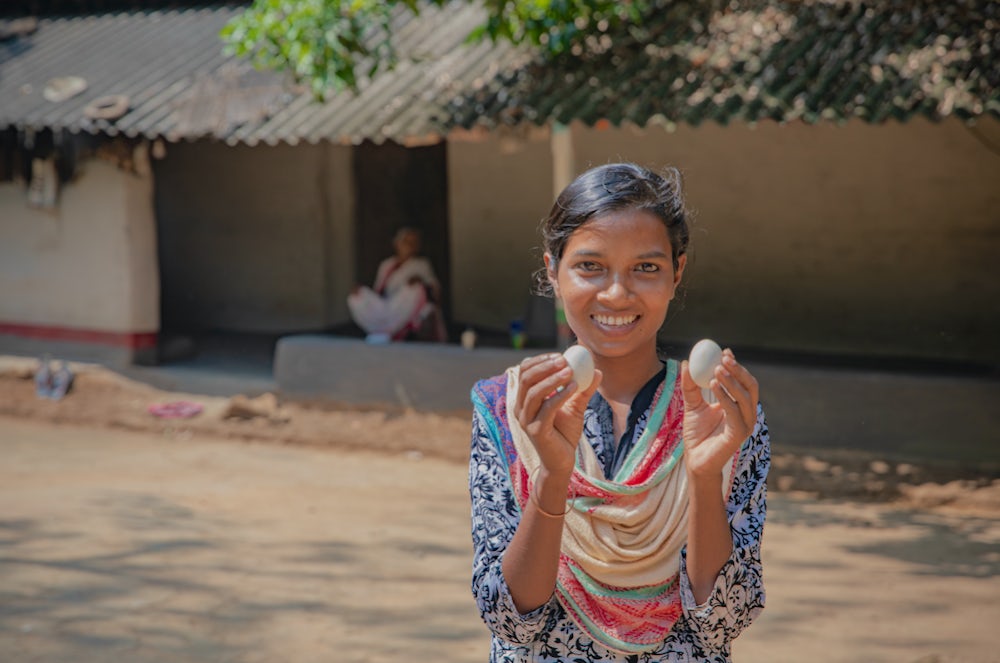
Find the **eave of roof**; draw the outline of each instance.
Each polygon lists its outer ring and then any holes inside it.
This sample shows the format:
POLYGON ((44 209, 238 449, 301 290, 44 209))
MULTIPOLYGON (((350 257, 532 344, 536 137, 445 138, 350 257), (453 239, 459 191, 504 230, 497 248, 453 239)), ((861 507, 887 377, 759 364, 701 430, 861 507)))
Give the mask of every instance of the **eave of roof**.
POLYGON ((245 62, 224 54, 218 32, 240 9, 221 7, 40 19, 36 32, 0 41, 0 126, 182 139, 208 137, 234 144, 394 141, 406 144, 437 141, 453 129, 571 122, 639 126, 762 121, 904 121, 912 117, 1000 118, 1000 4, 979 0, 938 3, 927 0, 891 0, 874 6, 851 0, 731 0, 721 12, 695 0, 673 0, 641 26, 596 38, 580 52, 551 60, 505 43, 465 43, 466 37, 486 16, 481 6, 456 0, 442 9, 427 6, 418 19, 401 12, 397 25, 397 49, 403 57, 399 67, 363 84, 359 94, 343 92, 320 104, 305 90, 275 73, 255 71, 245 62), (113 121, 88 119, 82 111, 91 101, 108 95, 126 95, 131 103, 127 113, 113 121), (50 78, 73 75, 87 80, 86 91, 61 103, 46 100, 41 92, 50 78))
POLYGON ((396 41, 401 60, 397 67, 363 83, 360 94, 344 91, 319 104, 307 90, 278 73, 257 71, 247 62, 225 54, 218 32, 239 10, 227 7, 41 19, 36 33, 0 43, 0 127, 50 129, 177 140, 209 137, 235 144, 267 144, 329 141, 347 143, 393 140, 402 143, 436 141, 448 130, 439 121, 448 115, 443 101, 483 83, 500 66, 512 67, 525 59, 523 52, 506 44, 464 44, 467 35, 483 20, 483 9, 459 0, 444 9, 426 8, 418 20, 402 11, 396 25, 396 41), (112 121, 87 119, 83 111, 94 99, 120 94, 129 98, 129 112, 112 121), (47 101, 42 93, 49 79, 75 75, 87 81, 86 91, 62 102, 47 101))

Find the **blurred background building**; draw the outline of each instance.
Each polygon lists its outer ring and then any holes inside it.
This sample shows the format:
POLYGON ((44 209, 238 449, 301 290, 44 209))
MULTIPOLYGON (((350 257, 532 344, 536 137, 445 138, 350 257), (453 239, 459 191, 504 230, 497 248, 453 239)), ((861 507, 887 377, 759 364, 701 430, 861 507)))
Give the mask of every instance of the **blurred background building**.
POLYGON ((478 5, 460 1, 399 21, 399 67, 321 104, 282 75, 260 71, 224 53, 218 30, 247 3, 50 1, 5 2, 0 20, 0 352, 33 352, 55 345, 63 355, 117 362, 163 362, 212 336, 273 339, 302 332, 353 333, 344 299, 354 283, 370 283, 397 227, 418 226, 443 286, 452 339, 471 326, 487 341, 504 338, 510 321, 528 317, 532 344, 552 344, 551 305, 532 296, 530 274, 541 265, 538 228, 558 190, 585 168, 617 159, 682 169, 694 220, 693 249, 682 306, 671 312, 663 342, 679 347, 707 335, 748 352, 995 371, 1000 362, 1000 15, 993 2, 732 2, 719 11, 714 3, 677 1, 649 24, 553 61, 509 44, 466 43, 466 36, 485 16, 478 5))

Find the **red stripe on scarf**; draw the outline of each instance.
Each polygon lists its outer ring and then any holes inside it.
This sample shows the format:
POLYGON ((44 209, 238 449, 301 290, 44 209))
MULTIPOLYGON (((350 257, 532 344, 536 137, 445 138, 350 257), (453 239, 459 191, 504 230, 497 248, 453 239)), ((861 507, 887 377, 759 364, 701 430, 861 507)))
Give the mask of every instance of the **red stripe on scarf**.
MULTIPOLYGON (((576 563, 565 555, 561 555, 558 576, 557 592, 561 595, 560 601, 569 616, 585 633, 589 633, 583 622, 584 614, 590 621, 600 623, 607 634, 617 639, 638 645, 651 647, 663 642, 682 613, 678 582, 676 578, 659 595, 644 599, 611 598, 607 597, 596 600, 577 579, 570 567, 576 567, 576 563), (573 606, 580 607, 579 613, 573 606)), ((616 591, 628 591, 624 588, 608 587, 616 591)), ((612 648, 608 643, 601 643, 612 648)))

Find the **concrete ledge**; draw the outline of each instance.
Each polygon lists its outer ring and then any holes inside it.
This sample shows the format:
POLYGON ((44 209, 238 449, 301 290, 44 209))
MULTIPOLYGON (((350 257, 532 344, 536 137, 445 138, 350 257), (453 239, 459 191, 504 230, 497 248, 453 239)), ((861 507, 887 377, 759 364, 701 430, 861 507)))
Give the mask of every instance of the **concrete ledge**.
POLYGON ((521 351, 493 348, 478 348, 470 351, 451 344, 415 343, 369 344, 361 339, 319 335, 297 335, 280 339, 275 348, 274 371, 275 383, 283 396, 324 401, 383 406, 400 406, 429 411, 450 411, 471 409, 470 390, 476 381, 499 373, 540 350, 521 351))
POLYGON ((774 448, 781 450, 867 450, 886 458, 932 458, 1000 474, 1000 380, 981 377, 746 362, 761 386, 761 399, 766 411, 774 448))
MULTIPOLYGON (((868 451, 889 458, 930 458, 1000 472, 1000 381, 988 378, 809 366, 747 361, 747 365, 759 382, 775 450, 868 451)), ((477 380, 499 373, 539 350, 519 351, 489 348, 466 351, 454 345, 410 343, 371 346, 360 339, 315 335, 285 337, 277 343, 274 366, 275 383, 283 396, 353 404, 401 406, 427 411, 471 411, 469 391, 477 380)))

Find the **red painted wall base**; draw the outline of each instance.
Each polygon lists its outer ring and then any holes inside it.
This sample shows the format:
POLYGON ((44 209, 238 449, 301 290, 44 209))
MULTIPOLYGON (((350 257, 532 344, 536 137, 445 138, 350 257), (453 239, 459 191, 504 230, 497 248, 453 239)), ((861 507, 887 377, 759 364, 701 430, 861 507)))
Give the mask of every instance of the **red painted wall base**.
POLYGON ((155 348, 157 344, 158 332, 113 332, 67 327, 0 322, 0 334, 7 334, 30 339, 94 344, 134 350, 146 350, 155 348))

